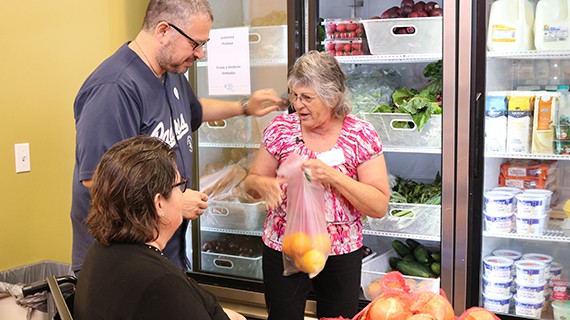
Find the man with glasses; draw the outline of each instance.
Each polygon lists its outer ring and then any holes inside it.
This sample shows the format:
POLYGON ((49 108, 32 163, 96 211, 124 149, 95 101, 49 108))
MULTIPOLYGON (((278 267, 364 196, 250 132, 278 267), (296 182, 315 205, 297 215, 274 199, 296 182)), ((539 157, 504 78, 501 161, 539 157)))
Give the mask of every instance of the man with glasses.
MULTIPOLYGON (((194 62, 205 56, 204 47, 208 40, 213 18, 211 8, 207 0, 150 0, 141 30, 133 41, 126 43, 100 65, 85 81, 76 98, 74 105, 74 113, 76 125, 76 162, 74 171, 71 216, 73 231, 73 270, 78 272, 81 268, 86 252, 93 239, 84 225, 89 209, 91 180, 94 169, 103 153, 116 142, 138 135, 148 135, 160 138, 171 146, 177 154, 177 164, 181 175, 192 182, 192 132, 197 130, 202 122, 224 119, 240 115, 250 115, 261 116, 279 109, 281 100, 272 88, 257 91, 246 101, 225 101, 210 99, 197 99, 184 75, 194 62)), ((189 268, 185 245, 185 232, 188 226, 188 221, 199 217, 207 206, 207 195, 187 188, 184 193, 185 202, 184 213, 185 221, 170 240, 164 251, 168 258, 183 269, 189 268)))

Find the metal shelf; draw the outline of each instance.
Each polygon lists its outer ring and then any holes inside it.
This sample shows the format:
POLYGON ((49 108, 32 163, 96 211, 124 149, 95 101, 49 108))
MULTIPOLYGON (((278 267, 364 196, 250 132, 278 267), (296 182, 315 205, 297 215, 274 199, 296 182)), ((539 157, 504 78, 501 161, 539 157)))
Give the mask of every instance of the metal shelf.
POLYGON ((383 150, 384 152, 405 153, 412 153, 433 154, 441 154, 442 151, 441 148, 430 148, 408 147, 403 147, 387 146, 383 146, 383 150))
POLYGON ((554 58, 561 59, 570 59, 570 50, 558 50, 542 51, 530 50, 528 51, 521 51, 501 52, 497 52, 491 51, 487 52, 487 59, 550 59, 554 58))
POLYGON ((363 223, 363 234, 365 235, 382 236, 386 237, 403 238, 411 238, 419 240, 432 241, 440 242, 442 237, 438 236, 434 236, 419 234, 408 233, 396 232, 392 232, 372 230, 367 223, 363 223))
POLYGON ((496 238, 515 239, 530 240, 552 242, 559 242, 570 243, 570 236, 565 235, 565 233, 560 227, 556 226, 550 225, 548 229, 541 235, 533 235, 517 234, 516 232, 506 233, 496 233, 484 231, 482 236, 496 238))
POLYGON ((442 59, 442 54, 401 54, 397 55, 371 55, 349 56, 337 56, 336 58, 340 64, 383 64, 406 63, 433 62, 442 59))
POLYGON ((233 234, 245 235, 258 236, 262 236, 262 231, 250 231, 240 230, 226 229, 220 228, 204 227, 200 227, 200 230, 203 231, 218 233, 233 234))
MULTIPOLYGON (((254 67, 263 66, 286 66, 288 62, 287 59, 254 59, 250 60, 250 66, 254 67)), ((208 66, 208 62, 206 61, 198 61, 196 64, 197 67, 206 67, 208 66)))
POLYGON ((260 146, 260 144, 244 143, 221 143, 203 142, 199 142, 199 147, 218 148, 249 148, 258 149, 260 146))
POLYGON ((553 160, 570 160, 570 155, 554 154, 534 154, 512 153, 490 153, 488 152, 483 155, 487 158, 504 158, 527 159, 532 159, 553 160))

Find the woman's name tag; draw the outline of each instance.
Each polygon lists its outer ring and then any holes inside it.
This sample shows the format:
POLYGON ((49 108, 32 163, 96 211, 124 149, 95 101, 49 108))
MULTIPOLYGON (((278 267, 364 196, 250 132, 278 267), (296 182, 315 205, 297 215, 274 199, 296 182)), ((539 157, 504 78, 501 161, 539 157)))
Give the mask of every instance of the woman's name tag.
POLYGON ((330 166, 337 166, 345 163, 345 159, 343 151, 340 149, 333 149, 322 153, 317 156, 317 159, 321 160, 321 161, 330 166))

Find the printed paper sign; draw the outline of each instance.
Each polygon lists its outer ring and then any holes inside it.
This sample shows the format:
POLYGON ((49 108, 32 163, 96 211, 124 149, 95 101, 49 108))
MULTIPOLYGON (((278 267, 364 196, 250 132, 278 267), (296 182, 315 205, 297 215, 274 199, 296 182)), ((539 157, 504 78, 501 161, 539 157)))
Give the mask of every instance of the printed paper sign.
POLYGON ((250 69, 249 38, 249 27, 232 28, 212 29, 210 32, 210 40, 207 47, 208 67, 209 95, 249 95, 251 92, 250 69))

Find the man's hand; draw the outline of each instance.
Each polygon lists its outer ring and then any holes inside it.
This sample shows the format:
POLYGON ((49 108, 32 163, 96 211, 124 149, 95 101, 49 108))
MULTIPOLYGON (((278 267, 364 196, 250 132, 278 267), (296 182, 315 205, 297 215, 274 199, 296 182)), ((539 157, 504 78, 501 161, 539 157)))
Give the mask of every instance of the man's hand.
POLYGON ((183 218, 189 220, 193 220, 198 218, 208 206, 207 204, 208 196, 204 193, 190 189, 187 189, 184 193, 184 199, 185 201, 183 211, 183 218))
POLYGON ((271 89, 262 89, 254 92, 251 96, 248 103, 247 111, 248 115, 263 116, 273 111, 277 111, 283 109, 287 105, 283 103, 283 99, 278 96, 275 90, 271 89))

